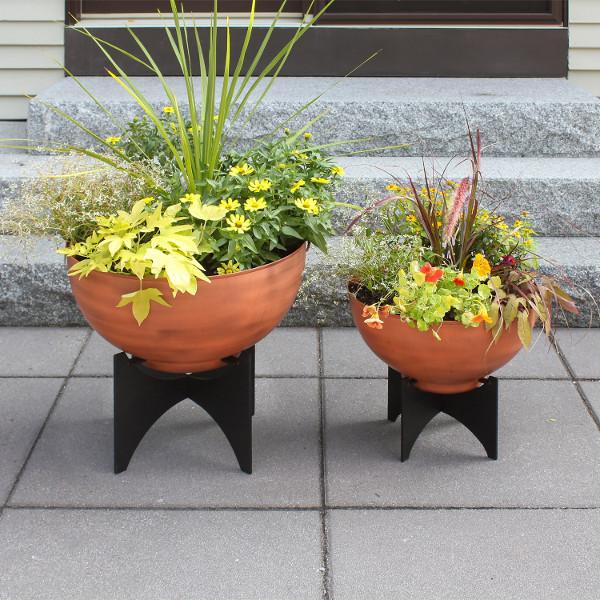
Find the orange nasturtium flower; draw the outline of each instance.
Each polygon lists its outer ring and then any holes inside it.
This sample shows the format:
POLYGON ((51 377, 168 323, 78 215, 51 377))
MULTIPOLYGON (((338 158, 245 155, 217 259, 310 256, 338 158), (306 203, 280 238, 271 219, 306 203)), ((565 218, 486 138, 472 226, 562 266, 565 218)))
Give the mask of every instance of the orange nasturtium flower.
POLYGON ((480 304, 480 310, 476 315, 472 317, 471 321, 474 323, 480 323, 484 322, 489 324, 492 323, 492 319, 489 317, 486 307, 480 304))
MULTIPOLYGON (((362 312, 362 317, 366 319, 364 322, 368 327, 376 329, 383 329, 383 322, 380 317, 378 308, 374 305, 365 305, 362 312)), ((389 314, 389 307, 383 307, 385 308, 381 311, 386 310, 385 314, 389 314)))
POLYGON ((420 269, 421 273, 425 274, 425 281, 427 282, 436 283, 442 277, 444 273, 443 269, 435 268, 427 261, 420 269))

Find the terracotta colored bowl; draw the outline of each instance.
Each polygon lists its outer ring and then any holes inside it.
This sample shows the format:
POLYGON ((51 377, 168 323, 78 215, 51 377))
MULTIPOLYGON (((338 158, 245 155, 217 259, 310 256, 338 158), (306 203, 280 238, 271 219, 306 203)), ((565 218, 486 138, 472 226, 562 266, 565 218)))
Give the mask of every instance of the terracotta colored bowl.
MULTIPOLYGON (((178 294, 174 299, 165 278, 149 278, 144 285, 159 288, 171 307, 165 307, 153 302, 148 318, 139 327, 131 312, 131 306, 116 308, 122 294, 137 290, 140 286, 136 277, 122 274, 94 272, 85 278, 70 277, 71 286, 76 300, 84 316, 93 329, 113 345, 146 361, 146 365, 156 370, 179 373, 207 371, 224 365, 221 359, 237 354, 254 345, 278 325, 291 307, 300 286, 305 263, 307 245, 303 244, 296 251, 273 263, 237 273, 210 277, 211 283, 199 282, 197 295, 178 294)), ((67 262, 70 268, 77 261, 70 257, 67 262)))
POLYGON ((508 331, 504 331, 496 342, 492 344, 492 334, 485 327, 467 328, 457 322, 452 321, 444 322, 438 332, 443 341, 437 341, 430 332, 422 332, 410 327, 397 315, 381 316, 383 328, 378 330, 367 326, 362 315, 364 305, 353 294, 349 294, 354 321, 362 337, 373 352, 393 369, 414 380, 420 389, 437 393, 460 393, 477 387, 480 380, 509 362, 521 349, 516 326, 511 326, 508 331))

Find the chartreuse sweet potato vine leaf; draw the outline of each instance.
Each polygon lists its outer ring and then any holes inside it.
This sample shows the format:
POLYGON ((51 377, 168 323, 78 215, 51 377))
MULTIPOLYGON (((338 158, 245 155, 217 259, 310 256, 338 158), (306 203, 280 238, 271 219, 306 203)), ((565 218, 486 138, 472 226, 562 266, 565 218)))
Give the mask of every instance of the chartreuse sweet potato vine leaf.
MULTIPOLYGON (((204 240, 200 239, 201 233, 187 217, 181 215, 183 209, 180 203, 174 204, 163 211, 162 203, 146 198, 135 203, 130 212, 120 211, 114 215, 97 217, 97 229, 84 241, 59 250, 64 254, 78 258, 68 275, 85 277, 94 271, 134 274, 140 281, 149 276, 166 278, 174 297, 178 292, 196 294, 198 279, 210 282, 196 256, 200 254, 202 245, 210 242, 204 227, 202 233, 204 240)), ((118 307, 132 305, 133 314, 139 325, 148 317, 151 301, 169 306, 162 297, 162 292, 154 287, 140 290, 123 295, 118 307)), ((205 223, 224 217, 224 210, 216 206, 205 207, 199 206, 198 219, 205 223)))
POLYGON ((162 296, 162 292, 157 288, 146 288, 131 293, 123 294, 120 300, 116 307, 123 307, 132 304, 132 312, 134 317, 140 326, 150 313, 150 305, 152 301, 164 306, 170 306, 162 296))

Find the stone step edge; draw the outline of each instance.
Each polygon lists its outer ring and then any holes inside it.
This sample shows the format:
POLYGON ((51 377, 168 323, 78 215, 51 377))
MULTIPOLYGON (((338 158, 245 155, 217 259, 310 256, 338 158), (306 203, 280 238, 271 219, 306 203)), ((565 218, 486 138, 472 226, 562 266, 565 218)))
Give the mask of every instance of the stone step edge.
MULTIPOLYGON (((299 128, 328 108, 330 112, 312 127, 315 139, 322 143, 363 137, 371 139, 376 147, 406 143, 411 146, 387 151, 388 155, 457 154, 466 150, 465 110, 473 128, 482 128, 489 155, 555 155, 600 156, 600 102, 592 95, 561 79, 454 79, 349 78, 336 87, 327 89, 336 79, 310 78, 287 78, 276 82, 265 101, 253 116, 251 126, 243 131, 239 128, 231 133, 247 143, 270 132, 278 123, 284 123, 298 108, 328 90, 325 94, 303 114, 288 124, 291 129, 299 128)), ((68 78, 53 85, 29 105, 29 136, 43 146, 53 142, 88 143, 90 139, 41 103, 53 104, 66 111, 74 110, 87 126, 103 137, 118 135, 114 123, 68 78)), ((117 87, 107 86, 104 78, 81 78, 121 122, 129 120, 137 110, 125 93, 117 87)), ((166 103, 159 82, 141 77, 137 83, 147 91, 149 100, 159 109, 166 103)), ((362 142, 351 146, 354 151, 364 147, 362 142)))
MULTIPOLYGON (((600 158, 509 158, 487 157, 483 164, 483 187, 489 196, 484 196, 484 204, 492 206, 497 203, 492 199, 503 199, 497 205, 499 212, 507 218, 517 218, 525 209, 529 212, 535 229, 542 235, 555 236, 600 236, 600 212, 597 208, 600 198, 600 158)), ((336 189, 336 199, 364 206, 387 195, 386 186, 396 178, 406 182, 409 176, 419 185, 423 183, 423 159, 429 172, 442 171, 449 164, 446 175, 449 179, 458 180, 468 174, 469 166, 464 160, 441 157, 412 158, 332 157, 333 162, 346 168, 346 175, 336 189)), ((9 195, 12 185, 17 187, 21 181, 36 174, 57 173, 65 162, 65 158, 17 154, 0 156, 0 207, 3 198, 9 195)), ((357 215, 353 210, 339 208, 333 218, 336 231, 343 232, 348 224, 357 215)))
MULTIPOLYGON (((32 240, 25 255, 21 242, 9 236, 0 236, 0 326, 54 326, 81 325, 85 323, 74 302, 66 274, 63 257, 54 252, 55 244, 50 240, 32 240)), ((539 238, 540 254, 552 262, 544 263, 543 270, 562 279, 569 275, 565 286, 577 299, 582 314, 578 317, 568 319, 568 325, 576 327, 586 327, 591 324, 595 327, 600 327, 597 304, 591 299, 600 299, 600 238, 539 238), (580 287, 586 287, 589 293, 582 293, 580 287)), ((335 275, 330 259, 311 248, 307 265, 305 280, 298 299, 282 324, 289 326, 351 326, 352 322, 347 306, 345 282, 335 275)), ((330 252, 334 255, 340 243, 339 238, 333 240, 330 252)), ((565 324, 559 314, 556 322, 565 324)))

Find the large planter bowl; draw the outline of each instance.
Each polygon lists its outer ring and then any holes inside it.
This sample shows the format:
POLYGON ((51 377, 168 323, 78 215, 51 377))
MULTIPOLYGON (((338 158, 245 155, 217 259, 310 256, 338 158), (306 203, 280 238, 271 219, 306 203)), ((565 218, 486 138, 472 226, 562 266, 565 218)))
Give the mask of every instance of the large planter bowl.
MULTIPOLYGON (((78 305, 91 327, 112 344, 126 352, 143 359, 148 367, 161 371, 183 373, 207 371, 223 366, 222 359, 238 354, 257 343, 279 324, 290 308, 298 292, 305 264, 307 244, 303 245, 287 256, 269 264, 237 273, 210 277, 211 283, 199 282, 196 296, 181 292, 174 298, 165 278, 144 280, 144 287, 155 287, 161 290, 170 307, 165 307, 153 302, 149 315, 139 327, 132 314, 130 306, 117 308, 121 295, 139 289, 139 281, 133 276, 121 274, 94 272, 84 278, 70 277, 71 286, 78 305)), ((69 256, 67 263, 70 268, 77 260, 69 256)))
POLYGON ((383 329, 374 329, 367 326, 361 314, 365 305, 353 295, 349 294, 353 318, 357 328, 368 346, 378 357, 399 373, 414 380, 417 387, 425 391, 447 394, 464 392, 478 387, 481 380, 510 361, 522 348, 515 325, 505 330, 496 342, 492 344, 492 334, 482 326, 468 329, 458 322, 450 321, 444 322, 439 330, 441 341, 436 340, 430 331, 422 332, 410 327, 396 315, 381 315, 383 329))

